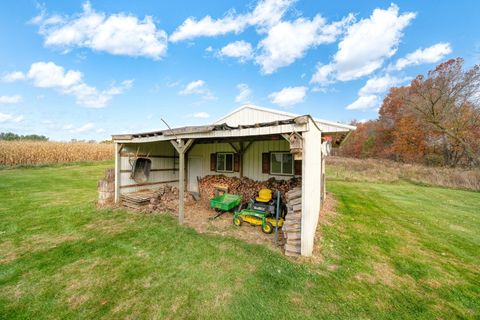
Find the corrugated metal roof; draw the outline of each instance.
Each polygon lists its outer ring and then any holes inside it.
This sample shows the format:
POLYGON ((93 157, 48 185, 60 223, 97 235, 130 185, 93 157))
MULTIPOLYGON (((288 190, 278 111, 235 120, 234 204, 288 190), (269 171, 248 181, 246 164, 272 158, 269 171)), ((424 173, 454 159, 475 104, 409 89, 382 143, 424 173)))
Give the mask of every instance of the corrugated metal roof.
POLYGON ((233 127, 225 123, 201 126, 189 126, 158 131, 140 133, 124 134, 112 135, 112 140, 130 140, 135 138, 156 137, 154 136, 174 137, 177 135, 182 135, 208 133, 214 131, 224 131, 240 129, 259 128, 269 127, 290 124, 305 124, 311 116, 305 115, 307 116, 300 116, 283 120, 245 125, 241 125, 233 127))

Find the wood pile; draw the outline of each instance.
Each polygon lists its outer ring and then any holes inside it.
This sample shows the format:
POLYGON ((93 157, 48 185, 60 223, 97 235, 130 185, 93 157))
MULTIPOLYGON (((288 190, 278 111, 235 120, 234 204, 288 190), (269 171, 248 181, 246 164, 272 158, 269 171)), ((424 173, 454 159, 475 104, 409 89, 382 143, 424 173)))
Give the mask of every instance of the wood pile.
POLYGON ((268 188, 274 191, 280 191, 283 199, 285 199, 285 194, 291 189, 301 185, 301 178, 294 177, 289 180, 278 180, 274 178, 264 181, 258 181, 245 177, 240 178, 236 177, 229 177, 222 175, 209 175, 199 180, 199 190, 203 199, 210 199, 215 195, 215 191, 218 186, 226 186, 228 189, 228 193, 234 194, 242 196, 242 201, 245 203, 258 195, 258 191, 263 188, 268 188))
POLYGON ((150 202, 151 198, 155 197, 155 191, 151 190, 141 190, 139 191, 121 195, 121 201, 123 206, 128 208, 131 209, 138 210, 142 210, 146 209, 150 202))
MULTIPOLYGON (((128 193, 121 196, 122 204, 124 206, 131 209, 147 212, 168 212, 177 213, 179 204, 179 191, 176 187, 168 185, 161 185, 158 189, 152 190, 141 190, 137 192, 128 193)), ((192 203, 194 200, 191 194, 185 192, 185 204, 192 203)))
POLYGON ((105 170, 105 175, 103 179, 99 180, 97 186, 98 194, 98 198, 97 205, 102 207, 105 206, 109 206, 113 205, 114 201, 115 193, 115 170, 112 168, 105 170))
POLYGON ((287 213, 283 227, 284 238, 286 239, 285 246, 285 255, 290 256, 299 256, 301 253, 301 227, 302 205, 302 193, 301 186, 293 189, 286 193, 287 207, 287 213))

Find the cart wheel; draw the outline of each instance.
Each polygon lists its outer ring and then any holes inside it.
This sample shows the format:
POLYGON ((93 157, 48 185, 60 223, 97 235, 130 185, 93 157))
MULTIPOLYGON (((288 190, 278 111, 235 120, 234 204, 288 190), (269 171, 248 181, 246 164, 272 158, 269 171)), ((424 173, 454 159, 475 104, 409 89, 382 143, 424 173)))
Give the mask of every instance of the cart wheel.
POLYGON ((242 217, 238 216, 237 216, 233 218, 233 224, 236 226, 240 227, 243 223, 243 221, 242 217))
POLYGON ((266 221, 263 225, 262 223, 262 231, 267 234, 271 234, 273 231, 273 226, 270 222, 266 221))

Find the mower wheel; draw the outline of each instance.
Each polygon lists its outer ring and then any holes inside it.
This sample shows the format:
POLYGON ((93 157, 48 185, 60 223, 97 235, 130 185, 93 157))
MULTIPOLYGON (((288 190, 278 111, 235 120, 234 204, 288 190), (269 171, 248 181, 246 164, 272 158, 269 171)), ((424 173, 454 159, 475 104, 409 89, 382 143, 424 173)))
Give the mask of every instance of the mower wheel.
POLYGON ((270 222, 266 221, 263 225, 262 223, 262 231, 267 234, 271 234, 273 231, 273 226, 270 222))
POLYGON ((238 216, 235 216, 233 219, 233 223, 234 225, 239 227, 243 224, 243 220, 242 217, 238 216))

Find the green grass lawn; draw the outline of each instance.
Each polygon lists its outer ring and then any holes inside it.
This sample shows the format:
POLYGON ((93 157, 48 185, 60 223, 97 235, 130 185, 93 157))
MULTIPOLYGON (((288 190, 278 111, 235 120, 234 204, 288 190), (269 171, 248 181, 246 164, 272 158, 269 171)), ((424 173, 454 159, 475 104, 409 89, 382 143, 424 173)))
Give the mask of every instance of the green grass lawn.
POLYGON ((0 170, 0 319, 80 318, 90 319, 151 318, 265 319, 269 318, 376 319, 443 319, 480 317, 480 193, 421 186, 404 183, 390 184, 330 181, 328 187, 338 200, 337 214, 329 217, 329 223, 322 225, 322 240, 317 243, 323 258, 318 262, 295 262, 260 245, 251 245, 235 239, 198 233, 191 229, 178 226, 174 219, 166 215, 148 215, 129 213, 123 210, 99 210, 95 208, 96 183, 109 163, 6 170, 0 170))

